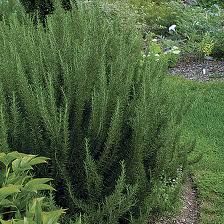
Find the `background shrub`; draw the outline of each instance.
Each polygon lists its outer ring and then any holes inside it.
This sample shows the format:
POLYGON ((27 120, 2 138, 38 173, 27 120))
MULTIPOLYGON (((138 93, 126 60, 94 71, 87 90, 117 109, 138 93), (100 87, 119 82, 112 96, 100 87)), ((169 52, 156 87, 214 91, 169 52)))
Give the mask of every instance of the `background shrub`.
POLYGON ((144 0, 129 0, 123 1, 109 0, 109 2, 113 2, 120 4, 121 2, 125 2, 132 6, 134 10, 138 11, 138 21, 142 24, 144 24, 144 32, 149 33, 147 32, 152 32, 158 35, 163 35, 167 34, 169 26, 176 23, 176 19, 179 14, 178 6, 179 8, 180 6, 179 1, 166 1, 144 0))
POLYGON ((45 30, 40 24, 34 27, 33 22, 24 15, 25 21, 18 21, 17 14, 9 15, 9 21, 2 20, 0 31, 0 109, 0 121, 1 125, 0 140, 1 146, 8 150, 18 148, 23 152, 43 155, 52 159, 48 169, 42 168, 38 171, 39 175, 54 177, 57 191, 56 198, 58 204, 68 208, 71 216, 83 214, 84 223, 121 223, 127 220, 131 223, 143 223, 148 222, 148 217, 159 203, 163 204, 163 199, 153 203, 153 189, 157 188, 157 180, 163 176, 175 179, 178 175, 178 169, 186 167, 187 148, 180 140, 182 116, 187 108, 184 100, 180 99, 180 103, 174 104, 166 89, 163 80, 168 65, 164 56, 158 60, 153 56, 142 58, 142 37, 136 28, 134 19, 124 26, 117 14, 112 11, 108 12, 102 5, 91 2, 78 3, 78 9, 66 13, 57 2, 54 14, 48 16, 45 30))
POLYGON ((216 4, 221 5, 219 6, 224 6, 224 4, 222 0, 199 0, 198 3, 205 7, 210 7, 216 4))
POLYGON ((187 6, 186 8, 182 10, 181 16, 178 16, 177 23, 177 34, 178 38, 185 39, 185 43, 186 43, 184 48, 186 52, 190 52, 195 54, 199 56, 204 54, 202 45, 211 45, 212 42, 214 45, 212 48, 211 55, 214 56, 223 57, 224 52, 223 51, 222 42, 223 28, 223 24, 224 10, 217 6, 208 9, 199 7, 191 7, 187 6))

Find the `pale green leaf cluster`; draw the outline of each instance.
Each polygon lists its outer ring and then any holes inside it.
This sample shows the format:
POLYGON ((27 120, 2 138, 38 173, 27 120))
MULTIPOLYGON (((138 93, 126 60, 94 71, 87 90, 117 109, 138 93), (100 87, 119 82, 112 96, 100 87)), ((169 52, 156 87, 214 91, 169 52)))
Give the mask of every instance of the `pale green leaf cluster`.
POLYGON ((0 220, 2 224, 7 224, 5 223, 14 224, 56 224, 59 218, 65 210, 58 210, 45 212, 43 209, 45 205, 44 204, 44 197, 40 197, 39 192, 44 190, 45 191, 52 191, 55 189, 48 183, 53 179, 49 178, 36 178, 32 177, 30 171, 33 170, 33 166, 39 164, 46 163, 49 158, 43 157, 38 157, 34 155, 30 155, 14 151, 10 153, 0 153, 0 170, 1 174, 0 183, 0 220))

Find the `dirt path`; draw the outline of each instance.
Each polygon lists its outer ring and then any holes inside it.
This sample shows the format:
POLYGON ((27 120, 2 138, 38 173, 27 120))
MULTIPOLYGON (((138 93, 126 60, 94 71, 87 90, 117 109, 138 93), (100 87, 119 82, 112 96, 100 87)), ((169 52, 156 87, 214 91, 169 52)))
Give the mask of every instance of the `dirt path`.
POLYGON ((182 198, 182 200, 183 206, 180 212, 176 217, 172 218, 167 218, 169 219, 164 218, 159 220, 160 221, 155 222, 155 224, 196 224, 198 223, 199 211, 199 207, 197 197, 197 192, 193 183, 192 179, 189 177, 188 177, 183 187, 182 198))

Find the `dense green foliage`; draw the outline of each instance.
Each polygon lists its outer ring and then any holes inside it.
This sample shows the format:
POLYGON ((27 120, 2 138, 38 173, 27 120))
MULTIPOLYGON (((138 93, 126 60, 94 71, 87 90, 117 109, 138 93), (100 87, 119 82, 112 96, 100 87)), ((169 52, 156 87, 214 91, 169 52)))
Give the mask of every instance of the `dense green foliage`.
POLYGON ((135 21, 129 20, 128 24, 121 22, 118 15, 106 9, 104 4, 99 5, 92 2, 86 2, 78 5, 78 10, 72 10, 66 13, 58 4, 53 15, 48 16, 47 23, 44 29, 41 24, 35 28, 32 21, 24 13, 15 13, 9 16, 7 20, 2 20, 0 25, 0 121, 1 125, 0 138, 1 149, 8 151, 19 148, 22 152, 42 155, 51 158, 51 162, 47 169, 42 168, 36 171, 40 175, 54 177, 57 191, 56 199, 59 204, 69 209, 70 215, 75 217, 82 213, 82 223, 123 223, 126 219, 130 223, 147 223, 150 215, 172 209, 171 203, 175 205, 181 179, 180 171, 186 167, 187 153, 192 149, 191 144, 187 147, 178 140, 181 133, 182 115, 187 109, 184 99, 175 104, 164 87, 164 77, 167 67, 166 57, 157 58, 153 55, 142 57, 142 38, 135 26, 135 21), (172 184, 171 191, 169 180, 177 178, 177 184, 172 184))
POLYGON ((56 210, 52 211, 50 206, 47 203, 45 198, 40 196, 40 191, 51 191, 55 189, 47 183, 52 179, 48 178, 33 178, 30 171, 32 170, 34 165, 46 163, 47 158, 43 157, 37 157, 33 155, 28 155, 16 152, 12 152, 7 154, 4 153, 0 153, 0 169, 1 173, 0 180, 0 222, 3 224, 23 224, 27 223, 32 224, 56 224, 59 218, 64 212, 63 210, 56 210))
MULTIPOLYGON (((132 6, 134 10, 136 10, 140 16, 139 21, 139 22, 144 24, 144 32, 151 32, 164 35, 167 34, 168 30, 167 28, 171 25, 175 23, 177 16, 181 13, 177 10, 175 10, 176 6, 178 3, 174 1, 169 1, 141 0, 124 0, 119 2, 120 5, 120 2, 125 2, 132 6)), ((109 0, 107 1, 115 3, 118 1, 114 0, 109 0)))
POLYGON ((187 7, 182 10, 182 12, 178 18, 177 23, 177 35, 182 39, 186 39, 184 48, 186 52, 193 54, 197 56, 202 57, 206 55, 211 55, 216 56, 223 57, 224 53, 223 41, 224 33, 223 25, 224 17, 224 11, 221 7, 217 6, 212 6, 214 7, 208 9, 199 7, 187 7), (207 49, 210 48, 210 50, 207 49))
MULTIPOLYGON (((19 0, 24 7, 27 13, 32 13, 36 11, 39 13, 40 17, 44 17, 49 14, 52 14, 54 10, 55 4, 55 0, 19 0)), ((71 10, 72 6, 72 4, 76 5, 76 0, 61 0, 62 7, 66 10, 71 10)), ((15 0, 10 0, 13 1, 15 0)))
MULTIPOLYGON (((35 25, 36 24, 37 24, 39 20, 45 26, 46 24, 47 16, 53 13, 54 12, 55 4, 56 1, 52 0, 3 0, 0 3, 0 20, 2 20, 3 16, 6 17, 13 13, 17 13, 22 10, 24 10, 32 19, 35 25), (22 4, 17 4, 20 2, 22 4)), ((75 0, 61 0, 60 2, 62 7, 67 11, 71 10, 73 5, 75 9, 77 5, 75 0)))
POLYGON ((222 58, 224 54, 223 39, 224 29, 223 31, 224 11, 221 2, 215 1, 206 1, 210 4, 193 4, 187 4, 182 1, 158 1, 152 0, 148 1, 144 0, 125 0, 139 13, 139 21, 142 25, 142 30, 144 34, 144 37, 153 36, 163 40, 163 39, 174 42, 170 47, 173 45, 181 47, 185 58, 187 55, 202 59, 206 56, 212 56, 218 58, 222 58), (176 25, 175 31, 169 33, 169 26, 176 25), (214 4, 219 3, 221 4, 214 4))
POLYGON ((213 6, 213 5, 217 4, 223 6, 224 6, 223 0, 198 0, 198 3, 205 7, 213 6))

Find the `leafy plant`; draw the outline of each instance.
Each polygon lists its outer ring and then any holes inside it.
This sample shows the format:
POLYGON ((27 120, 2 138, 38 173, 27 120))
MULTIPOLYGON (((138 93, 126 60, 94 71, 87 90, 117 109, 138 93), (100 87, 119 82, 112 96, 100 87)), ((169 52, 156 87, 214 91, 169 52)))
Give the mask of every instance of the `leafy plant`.
POLYGON ((210 7, 216 5, 224 6, 223 1, 221 0, 199 0, 198 3, 205 7, 210 7))
POLYGON ((154 184, 164 171, 168 179, 175 177, 179 166, 185 167, 187 159, 184 146, 180 145, 178 140, 181 132, 182 118, 187 109, 185 100, 181 99, 180 103, 175 104, 166 90, 164 80, 167 70, 167 58, 162 56, 160 60, 155 60, 155 54, 142 60, 142 36, 131 18, 125 27, 118 13, 109 13, 101 2, 90 1, 78 3, 78 9, 67 12, 58 4, 53 15, 48 16, 45 29, 41 23, 34 28, 33 21, 26 17, 25 22, 21 23, 18 19, 16 14, 8 18, 9 23, 2 22, 0 30, 0 80, 1 86, 0 104, 2 108, 0 119, 1 124, 0 143, 6 145, 8 150, 15 148, 20 148, 21 152, 39 154, 51 158, 49 165, 36 171, 41 176, 53 177, 55 181, 55 200, 60 206, 69 208, 70 216, 79 217, 80 213, 83 220, 92 223, 117 223, 126 220, 134 220, 138 223, 143 223, 147 221, 152 210, 152 191, 154 184))
POLYGON ((202 52, 204 56, 210 56, 212 53, 214 49, 215 43, 214 41, 208 33, 207 33, 202 40, 200 44, 200 47, 202 52))
POLYGON ((49 190, 51 191, 55 189, 48 184, 47 183, 52 179, 48 178, 33 178, 30 171, 32 170, 34 165, 46 163, 47 158, 43 157, 39 157, 16 152, 9 153, 0 153, 0 167, 1 171, 0 184, 0 220, 2 224, 18 223, 26 223, 45 224, 56 223, 59 218, 64 211, 65 210, 58 210, 54 211, 44 212, 43 209, 47 205, 44 205, 44 197, 38 198, 40 191, 44 191, 49 190))
POLYGON ((154 59, 157 61, 166 61, 168 62, 168 66, 171 67, 176 65, 179 59, 180 52, 181 52, 179 48, 176 46, 175 46, 164 47, 164 44, 162 42, 158 42, 157 39, 155 39, 149 43, 148 49, 146 53, 147 54, 143 53, 143 58, 152 56, 156 58, 154 59))
POLYGON ((181 16, 178 16, 177 24, 178 32, 177 36, 180 38, 185 40, 185 44, 183 47, 185 51, 188 51, 199 56, 202 54, 207 54, 221 57, 223 55, 222 40, 223 30, 223 26, 224 10, 219 7, 213 7, 209 9, 204 8, 197 6, 195 7, 187 7, 182 10, 181 16))

